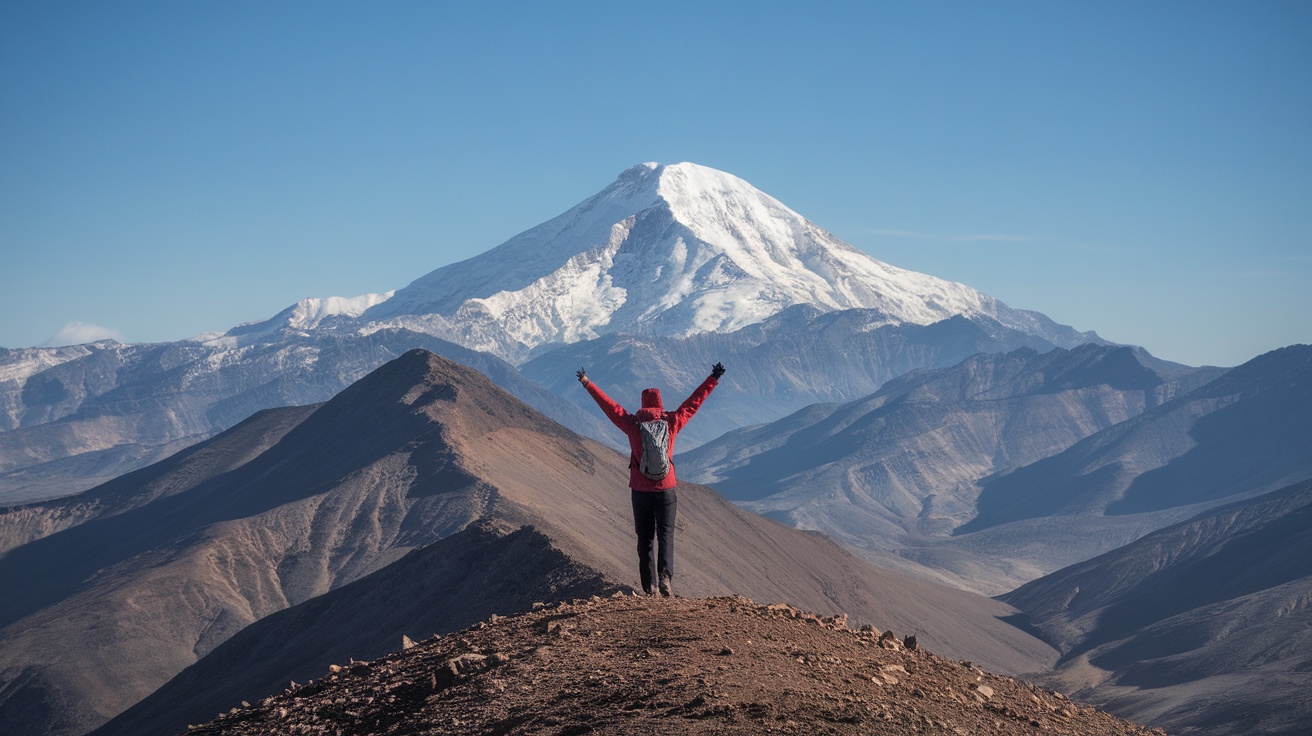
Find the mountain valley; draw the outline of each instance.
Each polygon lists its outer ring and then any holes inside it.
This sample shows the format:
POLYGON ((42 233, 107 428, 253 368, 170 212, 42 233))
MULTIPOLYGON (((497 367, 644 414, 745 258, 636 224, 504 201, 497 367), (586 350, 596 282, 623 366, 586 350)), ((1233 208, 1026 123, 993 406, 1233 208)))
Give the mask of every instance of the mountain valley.
POLYGON ((1050 683, 1130 718, 1146 720, 1176 733, 1240 734, 1299 733, 1312 718, 1312 705, 1305 696, 1312 664, 1312 502, 1312 482, 1305 482, 1217 509, 1153 533, 1129 545, 1046 576, 1000 598, 1025 610, 1038 630, 1064 653, 1050 683))

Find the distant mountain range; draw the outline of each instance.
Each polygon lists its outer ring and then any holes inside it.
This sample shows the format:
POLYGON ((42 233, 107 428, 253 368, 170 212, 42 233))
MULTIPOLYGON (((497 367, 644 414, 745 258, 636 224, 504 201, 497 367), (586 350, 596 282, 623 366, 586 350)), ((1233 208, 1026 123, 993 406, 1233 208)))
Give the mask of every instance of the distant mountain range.
POLYGON ((690 448, 738 428, 770 422, 816 403, 841 402, 869 394, 890 380, 914 370, 952 366, 971 355, 1026 347, 1041 351, 1053 350, 1052 342, 1006 327, 989 317, 953 317, 930 325, 890 324, 881 312, 859 309, 823 313, 811 307, 792 307, 765 321, 730 333, 708 333, 686 337, 608 336, 555 348, 519 366, 526 377, 593 412, 592 400, 574 384, 574 372, 587 365, 589 376, 613 396, 635 403, 642 389, 652 385, 668 387, 672 394, 686 394, 698 385, 715 361, 731 367, 722 382, 726 389, 717 393, 713 411, 707 411, 681 435, 681 447, 690 448))
POLYGON ((1229 505, 1151 534, 1127 546, 1040 578, 1001 598, 1027 611, 1032 624, 1064 654, 1052 682, 1084 699, 1090 699, 1126 717, 1152 723, 1175 733, 1205 732, 1217 736, 1306 732, 1312 720, 1312 701, 1307 696, 1312 670, 1312 482, 1304 482, 1245 501, 1229 505))
MULTIPOLYGON (((608 593, 637 585, 625 457, 552 422, 475 372, 424 351, 412 351, 383 366, 321 406, 265 410, 215 438, 78 496, 0 511, 0 578, 7 582, 0 604, 0 730, 7 734, 81 734, 97 727, 179 675, 183 679, 137 709, 120 733, 165 732, 208 717, 237 700, 259 698, 347 658, 377 656, 398 646, 402 635, 449 631, 491 614, 523 611, 535 600, 608 593)), ((1011 674, 1044 669, 1056 659, 1053 649, 1003 621, 1018 611, 985 597, 896 575, 862 562, 828 540, 743 511, 705 488, 681 484, 677 589, 686 596, 741 593, 919 634, 935 651, 1011 674)))
POLYGON ((379 657, 404 635, 448 631, 549 598, 610 593, 634 585, 631 523, 619 437, 574 381, 579 367, 628 406, 649 385, 681 400, 719 360, 730 371, 681 439, 677 463, 682 484, 679 591, 692 595, 741 594, 916 632, 937 652, 1009 673, 1043 673, 1061 656, 1054 680, 1146 722, 1218 733, 1297 733, 1312 718, 1301 707, 1269 713, 1312 683, 1306 627, 1306 500, 1312 464, 1312 345, 1289 346, 1232 369, 1183 367, 1011 307, 968 287, 879 263, 731 175, 690 164, 642 164, 569 211, 473 259, 441 268, 392 293, 305 299, 267 320, 175 343, 0 350, 0 721, 0 734, 137 733, 175 729, 354 657, 379 657), (857 549, 865 562, 827 540, 817 529, 857 549))
POLYGON ((234 425, 264 408, 324 402, 371 370, 417 346, 476 367, 535 408, 578 431, 595 436, 604 434, 610 425, 524 378, 514 367, 499 359, 421 333, 387 329, 367 334, 281 331, 276 337, 227 337, 198 342, 134 345, 106 342, 68 348, 0 350, 0 392, 5 432, 0 430, 0 506, 74 493, 149 464, 234 425))
POLYGON ((981 483, 978 514, 958 531, 965 533, 1041 517, 1095 513, 1110 516, 1150 514, 1272 490, 1312 475, 1312 346, 1297 345, 1266 353, 1183 395, 1084 440, 1062 453, 981 483))
POLYGON ((1135 349, 1088 345, 1076 349, 974 356, 951 368, 911 373, 890 382, 866 399, 841 405, 816 405, 771 424, 733 432, 683 455, 681 471, 753 509, 804 528, 817 529, 857 547, 882 564, 984 592, 999 593, 1041 575, 1128 543, 1148 532, 1194 515, 1211 505, 1264 492, 1312 476, 1312 347, 1296 346, 1268 353, 1232 370, 1188 369, 1154 360, 1135 349))
POLYGON ((598 380, 625 395, 652 383, 674 390, 695 385, 716 360, 733 364, 733 403, 688 434, 685 448, 741 425, 777 419, 813 401, 852 401, 909 369, 949 365, 975 352, 1073 346, 1098 339, 958 284, 887 265, 849 246, 749 184, 724 172, 687 164, 634 166, 594 197, 476 257, 441 268, 396 291, 350 298, 307 298, 266 320, 175 343, 132 346, 109 342, 64 348, 0 349, 0 504, 67 495, 147 464, 225 429, 260 409, 326 400, 367 372, 411 348, 421 347, 477 367, 520 398, 577 431, 606 439, 610 436, 590 407, 585 414, 523 380, 511 363, 574 400, 581 396, 567 384, 581 361, 592 361, 598 380), (635 364, 620 366, 609 348, 632 351, 635 364))

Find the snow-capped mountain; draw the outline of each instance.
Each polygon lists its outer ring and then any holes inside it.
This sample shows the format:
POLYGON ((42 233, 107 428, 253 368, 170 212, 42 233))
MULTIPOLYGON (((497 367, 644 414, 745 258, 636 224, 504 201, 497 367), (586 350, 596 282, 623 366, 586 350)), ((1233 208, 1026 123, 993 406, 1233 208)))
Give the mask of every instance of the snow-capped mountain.
POLYGON ((988 316, 1011 328, 1069 347, 1091 338, 1055 324, 1042 315, 1015 309, 970 287, 886 264, 847 244, 748 183, 724 172, 690 163, 663 165, 649 162, 626 170, 613 184, 568 211, 476 257, 432 271, 364 312, 356 328, 383 326, 416 330, 521 363, 534 348, 618 333, 672 336, 731 331, 762 321, 793 305, 809 305, 827 311, 861 308, 879 310, 892 323, 929 324, 955 316, 988 316))
POLYGON ((580 205, 472 259, 439 268, 396 292, 301 300, 268 319, 174 343, 126 346, 110 342, 64 348, 0 350, 0 502, 81 490, 224 430, 259 409, 325 400, 381 363, 419 346, 477 367, 530 404, 574 429, 608 439, 610 431, 591 406, 570 406, 560 398, 580 399, 572 378, 580 359, 600 369, 617 360, 594 357, 612 340, 634 351, 629 371, 596 374, 615 389, 661 384, 676 392, 697 384, 717 359, 737 365, 730 377, 737 403, 698 424, 686 436, 687 448, 741 425, 778 419, 806 401, 853 401, 909 369, 948 366, 975 352, 1075 346, 1098 338, 1055 323, 1038 313, 1017 310, 966 286, 887 265, 842 242, 774 199, 730 174, 689 163, 637 165, 580 205), (550 354, 532 373, 547 386, 566 378, 553 397, 515 370, 550 354))

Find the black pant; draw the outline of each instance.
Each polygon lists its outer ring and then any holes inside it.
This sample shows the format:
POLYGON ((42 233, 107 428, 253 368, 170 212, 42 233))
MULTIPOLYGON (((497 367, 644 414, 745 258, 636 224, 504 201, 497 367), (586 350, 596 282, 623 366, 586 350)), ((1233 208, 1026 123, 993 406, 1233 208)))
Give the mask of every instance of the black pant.
POLYGON ((645 592, 652 589, 654 574, 673 576, 674 560, 674 538, 677 503, 677 497, 674 489, 654 492, 631 490, 635 527, 638 539, 637 546, 641 583, 645 592), (652 554, 653 539, 659 539, 658 560, 654 572, 652 554))

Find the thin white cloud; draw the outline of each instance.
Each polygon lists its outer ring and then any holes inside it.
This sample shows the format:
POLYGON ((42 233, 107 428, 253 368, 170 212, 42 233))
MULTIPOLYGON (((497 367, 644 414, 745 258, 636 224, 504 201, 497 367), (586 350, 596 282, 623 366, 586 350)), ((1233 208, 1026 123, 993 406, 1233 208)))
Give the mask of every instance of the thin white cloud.
POLYGON ((42 345, 49 347, 84 344, 108 339, 121 340, 123 336, 119 330, 89 323, 74 321, 66 324, 52 337, 42 345))
POLYGON ((939 234, 921 231, 875 228, 863 231, 872 235, 925 241, 930 242, 955 243, 975 243, 988 242, 1011 243, 1027 243, 1035 241, 1035 237, 1003 234, 980 233, 976 234, 953 235, 939 234))

